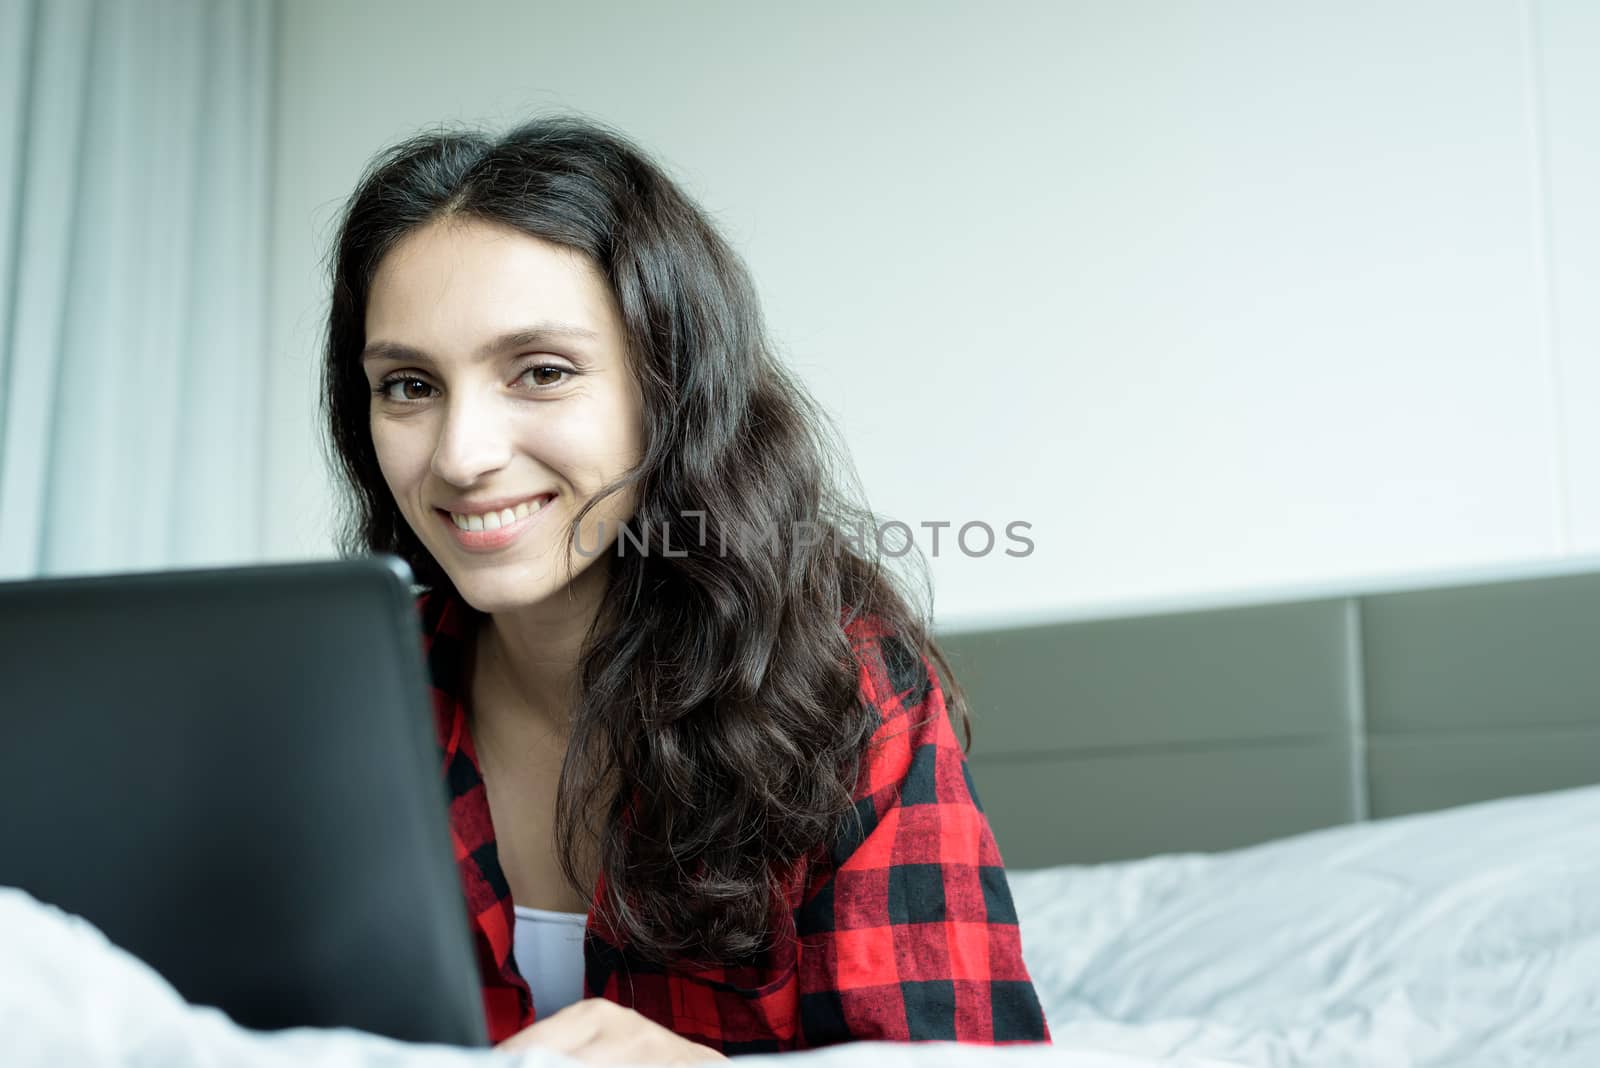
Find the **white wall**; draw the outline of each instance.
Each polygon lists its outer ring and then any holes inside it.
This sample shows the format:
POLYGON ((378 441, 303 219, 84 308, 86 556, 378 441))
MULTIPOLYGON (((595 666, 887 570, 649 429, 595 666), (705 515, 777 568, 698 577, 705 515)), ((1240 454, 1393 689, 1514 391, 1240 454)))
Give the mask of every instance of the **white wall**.
POLYGON ((934 565, 942 623, 1048 616, 1084 606, 1553 557, 1600 548, 1600 307, 1600 66, 1600 8, 1583 0, 1207 0, 1114 0, 772 5, 284 0, 276 163, 269 556, 327 554, 327 492, 312 421, 325 254, 335 213, 367 158, 387 143, 443 119, 506 124, 541 110, 573 108, 616 124, 653 150, 712 212, 751 264, 782 349, 841 424, 877 510, 907 520, 1031 521, 1034 554, 968 559, 944 544, 934 565))

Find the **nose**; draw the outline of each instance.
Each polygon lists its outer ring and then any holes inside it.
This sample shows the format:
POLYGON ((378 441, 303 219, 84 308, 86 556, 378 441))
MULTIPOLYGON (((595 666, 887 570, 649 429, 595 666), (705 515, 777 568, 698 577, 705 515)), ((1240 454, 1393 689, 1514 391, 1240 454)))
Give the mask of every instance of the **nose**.
POLYGON ((467 487, 507 465, 512 451, 509 429, 492 401, 458 393, 450 400, 430 466, 437 477, 454 486, 467 487))

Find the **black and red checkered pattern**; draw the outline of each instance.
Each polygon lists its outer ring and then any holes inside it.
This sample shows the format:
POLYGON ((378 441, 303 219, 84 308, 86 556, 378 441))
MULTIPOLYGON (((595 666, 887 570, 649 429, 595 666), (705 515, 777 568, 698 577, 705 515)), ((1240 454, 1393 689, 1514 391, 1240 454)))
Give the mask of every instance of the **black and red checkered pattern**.
MULTIPOLYGON (((1048 1042, 1048 1028, 1021 955, 1018 925, 1002 862, 948 718, 941 686, 926 660, 866 619, 846 628, 860 664, 862 695, 878 710, 880 722, 863 762, 854 814, 836 841, 820 848, 794 873, 790 912, 763 958, 711 969, 664 967, 633 955, 592 906, 585 941, 585 993, 628 1006, 680 1035, 730 1054, 793 1050, 861 1040, 948 1040, 981 1043, 1048 1042)), ((494 831, 467 724, 467 689, 463 669, 470 624, 464 604, 426 594, 419 600, 433 681, 438 737, 451 798, 450 823, 482 975, 483 1000, 491 1037, 496 1043, 533 1022, 537 1011, 514 960, 512 900, 495 852, 494 831)))

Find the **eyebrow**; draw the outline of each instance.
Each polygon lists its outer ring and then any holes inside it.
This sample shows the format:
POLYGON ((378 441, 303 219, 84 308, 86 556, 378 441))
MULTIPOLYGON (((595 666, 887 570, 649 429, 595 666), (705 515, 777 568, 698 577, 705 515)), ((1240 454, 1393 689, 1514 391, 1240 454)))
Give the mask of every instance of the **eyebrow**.
MULTIPOLYGON (((474 360, 483 361, 509 349, 563 342, 596 340, 599 336, 594 330, 570 324, 549 322, 505 333, 487 342, 478 349, 474 360)), ((429 360, 428 354, 421 349, 398 342, 377 340, 367 343, 360 356, 361 362, 380 360, 429 360)))

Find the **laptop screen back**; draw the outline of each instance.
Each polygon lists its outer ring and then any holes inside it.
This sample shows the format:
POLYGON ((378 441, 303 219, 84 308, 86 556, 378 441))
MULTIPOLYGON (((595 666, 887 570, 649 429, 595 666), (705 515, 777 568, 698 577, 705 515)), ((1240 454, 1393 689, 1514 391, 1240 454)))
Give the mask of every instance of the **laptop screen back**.
POLYGON ((480 1046, 487 1040, 466 915, 453 858, 409 571, 397 559, 382 557, 326 563, 0 584, 0 722, 7 757, 0 784, 0 881, 84 917, 154 968, 192 1002, 215 1005, 248 1027, 344 1026, 409 1040, 480 1046))

